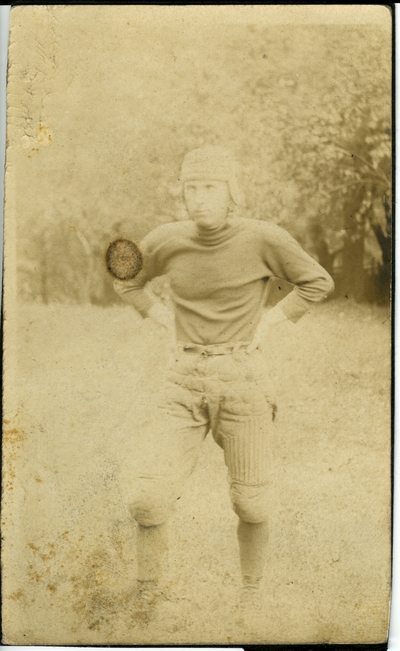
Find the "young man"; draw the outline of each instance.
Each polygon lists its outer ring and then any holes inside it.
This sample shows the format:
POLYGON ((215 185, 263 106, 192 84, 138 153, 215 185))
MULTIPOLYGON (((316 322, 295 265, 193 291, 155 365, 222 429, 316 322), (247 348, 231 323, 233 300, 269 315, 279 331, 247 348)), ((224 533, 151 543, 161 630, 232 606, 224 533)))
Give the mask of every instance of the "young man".
POLYGON ((237 166, 230 152, 220 147, 205 146, 188 153, 182 165, 181 178, 184 199, 190 219, 161 226, 148 234, 141 245, 144 261, 143 269, 133 281, 115 281, 115 290, 144 317, 149 317, 176 333, 175 351, 165 382, 165 394, 158 411, 159 418, 152 432, 152 452, 147 457, 147 467, 134 480, 137 497, 131 505, 131 513, 138 523, 138 570, 139 594, 143 601, 153 599, 163 562, 163 554, 166 548, 166 522, 186 481, 195 467, 201 445, 209 430, 223 450, 229 475, 232 506, 238 517, 238 535, 242 581, 239 603, 242 608, 257 608, 264 565, 267 537, 269 458, 269 443, 273 433, 275 410, 275 395, 259 348, 266 343, 269 327, 287 319, 296 322, 314 303, 323 300, 333 289, 333 281, 324 269, 300 247, 286 231, 268 222, 236 217, 232 213, 243 201, 238 182, 237 166), (146 291, 146 283, 161 275, 168 275, 172 297, 173 311, 146 291), (270 277, 282 278, 294 285, 293 291, 271 310, 266 309, 270 277))

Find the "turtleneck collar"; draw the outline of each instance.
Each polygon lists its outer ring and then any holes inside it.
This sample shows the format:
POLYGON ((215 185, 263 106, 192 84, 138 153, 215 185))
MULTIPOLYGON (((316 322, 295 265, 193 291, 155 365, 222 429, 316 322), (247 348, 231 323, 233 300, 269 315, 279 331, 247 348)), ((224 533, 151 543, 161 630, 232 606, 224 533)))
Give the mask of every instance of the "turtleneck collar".
POLYGON ((212 229, 203 228, 196 224, 195 226, 196 238, 204 244, 211 246, 220 244, 230 239, 233 229, 234 231, 235 226, 234 219, 228 218, 222 225, 212 229))

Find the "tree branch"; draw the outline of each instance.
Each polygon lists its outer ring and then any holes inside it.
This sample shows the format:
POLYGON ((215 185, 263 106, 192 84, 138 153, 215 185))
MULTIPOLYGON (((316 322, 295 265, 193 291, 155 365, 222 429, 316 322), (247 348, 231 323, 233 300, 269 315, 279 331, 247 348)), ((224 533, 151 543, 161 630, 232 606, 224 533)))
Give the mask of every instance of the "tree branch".
POLYGON ((348 156, 356 158, 366 165, 374 174, 384 182, 386 187, 390 187, 390 184, 386 176, 378 170, 368 161, 363 157, 356 153, 351 153, 345 148, 335 143, 332 143, 334 147, 343 152, 347 154, 348 156))
POLYGON ((343 184, 332 189, 326 190, 329 194, 333 193, 341 189, 356 185, 372 183, 387 188, 386 183, 380 183, 375 179, 367 180, 363 179, 361 180, 357 180, 347 183, 343 184))

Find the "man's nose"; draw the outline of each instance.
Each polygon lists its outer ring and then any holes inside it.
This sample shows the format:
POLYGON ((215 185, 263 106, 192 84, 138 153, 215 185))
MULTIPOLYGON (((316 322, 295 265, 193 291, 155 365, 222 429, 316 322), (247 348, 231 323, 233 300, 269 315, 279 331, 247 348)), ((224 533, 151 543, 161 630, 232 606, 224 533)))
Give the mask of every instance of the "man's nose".
POLYGON ((206 197, 204 191, 200 189, 197 189, 195 195, 195 200, 196 206, 200 206, 204 204, 205 202, 206 197))

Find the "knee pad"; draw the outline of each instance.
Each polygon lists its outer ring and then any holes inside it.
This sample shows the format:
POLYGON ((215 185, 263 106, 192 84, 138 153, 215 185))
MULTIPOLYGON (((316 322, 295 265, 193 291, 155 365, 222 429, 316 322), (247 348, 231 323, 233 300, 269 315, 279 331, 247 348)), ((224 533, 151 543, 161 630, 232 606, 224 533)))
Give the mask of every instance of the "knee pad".
POLYGON ((175 507, 176 499, 172 496, 162 490, 150 486, 146 486, 141 488, 129 505, 129 510, 133 518, 140 524, 144 526, 154 526, 163 524, 171 515, 175 507))
POLYGON ((266 484, 260 485, 247 485, 236 482, 231 482, 230 495, 233 509, 240 519, 249 523, 257 523, 264 522, 268 517, 268 496, 267 492, 268 488, 266 484))
POLYGON ((166 505, 146 504, 135 502, 129 506, 131 514, 140 525, 148 527, 160 525, 167 521, 173 511, 173 507, 169 507, 166 505))

